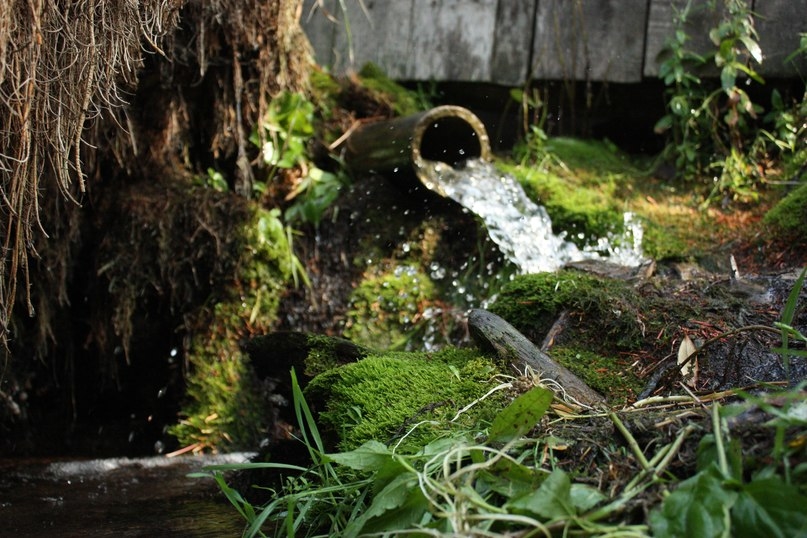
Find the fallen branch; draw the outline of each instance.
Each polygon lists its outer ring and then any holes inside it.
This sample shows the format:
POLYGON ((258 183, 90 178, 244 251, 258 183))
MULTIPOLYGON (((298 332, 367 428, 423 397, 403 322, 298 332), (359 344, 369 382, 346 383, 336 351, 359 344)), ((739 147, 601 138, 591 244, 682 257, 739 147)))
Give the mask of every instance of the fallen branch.
POLYGON ((527 365, 541 377, 553 380, 576 402, 588 407, 595 407, 605 402, 604 397, 595 391, 565 367, 554 361, 550 356, 543 352, 510 324, 500 317, 490 312, 475 308, 468 314, 468 327, 473 338, 479 347, 496 353, 500 359, 509 363, 514 370, 521 373, 527 365))

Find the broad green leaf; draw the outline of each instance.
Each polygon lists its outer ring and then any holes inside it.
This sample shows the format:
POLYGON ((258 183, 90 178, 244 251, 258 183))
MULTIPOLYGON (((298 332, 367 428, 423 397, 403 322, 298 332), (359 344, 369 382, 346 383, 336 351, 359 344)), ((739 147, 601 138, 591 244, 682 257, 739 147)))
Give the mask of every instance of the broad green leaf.
POLYGON ((385 445, 378 441, 370 440, 354 450, 347 452, 327 454, 328 460, 332 461, 355 470, 364 471, 378 471, 385 463, 389 461, 392 455, 390 451, 385 445))
POLYGON ((570 498, 575 509, 578 514, 583 513, 593 508, 600 503, 607 500, 607 496, 596 488, 583 484, 575 483, 571 485, 570 498))
POLYGON ((671 128, 673 123, 673 119, 672 115, 668 114, 660 119, 654 126, 654 132, 658 134, 662 134, 671 128))
POLYGON ((771 476, 766 478, 756 479, 746 485, 740 493, 731 512, 732 520, 732 530, 735 537, 740 538, 764 537, 786 538, 807 536, 807 496, 801 494, 797 488, 785 482, 778 476, 771 476))
POLYGON ((749 53, 752 57, 757 63, 762 63, 763 59, 761 47, 759 45, 754 39, 748 36, 740 36, 739 38, 745 46, 749 53))
POLYGON ((499 414, 494 420, 490 428, 489 441, 498 441, 505 442, 522 436, 532 429, 538 422, 548 409, 553 399, 553 392, 542 387, 534 387, 518 397, 505 408, 499 414))
POLYGON ((370 505, 364 513, 349 524, 342 535, 346 538, 358 536, 371 519, 384 516, 388 519, 399 519, 387 513, 410 504, 407 508, 414 508, 416 513, 422 507, 420 515, 415 514, 410 510, 406 509, 407 519, 413 522, 415 517, 419 518, 426 506, 425 501, 418 501, 418 497, 422 498, 422 493, 417 484, 417 476, 407 473, 401 473, 376 495, 370 505))
POLYGON ((421 489, 415 485, 409 489, 409 493, 404 502, 393 510, 388 510, 381 515, 370 519, 364 526, 362 530, 364 534, 380 534, 386 532, 392 532, 399 531, 413 527, 413 526, 423 522, 424 516, 428 516, 429 504, 421 489))
POLYGON ((509 499, 520 497, 535 491, 549 475, 547 471, 527 466, 508 459, 501 459, 487 469, 479 472, 479 484, 509 499))
POLYGON ((737 497, 736 493, 725 489, 718 468, 714 465, 708 469, 681 483, 679 487, 665 499, 661 507, 651 513, 649 521, 655 537, 660 538, 696 537, 701 538, 721 537, 728 531, 726 524, 728 513, 737 497))
POLYGON ((571 495, 571 482, 569 476, 561 470, 557 469, 550 474, 537 490, 532 493, 506 503, 506 507, 513 510, 535 514, 548 520, 558 520, 575 516, 576 512, 571 495))

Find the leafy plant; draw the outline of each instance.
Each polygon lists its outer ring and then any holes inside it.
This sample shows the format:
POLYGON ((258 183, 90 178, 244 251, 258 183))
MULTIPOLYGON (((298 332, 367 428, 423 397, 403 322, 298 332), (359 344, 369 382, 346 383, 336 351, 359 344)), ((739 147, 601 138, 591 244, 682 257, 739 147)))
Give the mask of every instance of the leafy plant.
POLYGON ((771 467, 766 467, 749 480, 744 479, 741 454, 727 434, 726 418, 721 415, 721 407, 716 402, 712 409, 713 433, 701 439, 699 451, 700 470, 692 477, 684 481, 665 499, 660 508, 651 513, 650 520, 654 535, 658 537, 689 536, 711 537, 726 536, 800 536, 807 530, 807 514, 803 511, 807 503, 807 497, 785 477, 779 476, 771 467))
POLYGON ((797 309, 798 301, 807 273, 807 268, 804 268, 797 279, 789 295, 782 313, 781 321, 774 325, 781 331, 781 338, 782 342, 781 346, 772 350, 782 356, 783 367, 787 378, 790 379, 790 361, 791 357, 803 357, 807 358, 807 350, 793 349, 788 346, 791 340, 799 341, 803 343, 807 343, 807 337, 792 325, 795 317, 797 309))
MULTIPOLYGON (((324 212, 337 197, 343 183, 343 178, 336 174, 325 171, 315 166, 309 157, 307 148, 309 141, 315 134, 314 120, 315 106, 300 93, 283 92, 272 101, 261 124, 251 137, 251 142, 260 147, 264 163, 270 167, 268 177, 273 178, 279 170, 297 168, 300 172, 296 185, 287 196, 286 200, 295 200, 285 213, 286 221, 301 221, 318 225, 324 212)), ((257 184, 257 190, 260 194, 265 189, 265 184, 257 184)))
MULTIPOLYGON (((666 48, 668 55, 661 65, 659 74, 667 87, 667 114, 656 123, 655 130, 659 133, 671 132, 671 138, 665 151, 666 155, 673 158, 680 175, 689 178, 706 176, 713 178, 713 187, 706 202, 724 194, 732 198, 747 201, 755 199, 759 175, 755 165, 754 140, 756 121, 762 109, 740 85, 743 80, 764 84, 764 80, 751 65, 762 63, 762 54, 750 9, 746 0, 726 0, 725 5, 725 18, 708 33, 715 50, 706 57, 687 50, 688 37, 685 29, 688 18, 694 13, 693 2, 689 1, 684 8, 675 14, 675 31, 666 48), (698 73, 711 60, 719 72, 720 87, 710 90, 698 73)), ((717 9, 713 2, 710 9, 717 9)))

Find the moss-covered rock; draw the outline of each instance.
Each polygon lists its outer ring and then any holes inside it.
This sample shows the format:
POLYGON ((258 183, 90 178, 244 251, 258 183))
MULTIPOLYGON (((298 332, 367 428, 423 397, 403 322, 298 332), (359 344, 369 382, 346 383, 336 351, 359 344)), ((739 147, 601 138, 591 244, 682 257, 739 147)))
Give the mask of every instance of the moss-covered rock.
POLYGON ((807 182, 805 182, 787 195, 766 214, 763 221, 785 236, 802 238, 807 237, 807 182))
POLYGON ((377 349, 404 349, 407 343, 419 330, 423 329, 424 313, 435 300, 437 293, 434 283, 422 270, 414 266, 402 264, 396 266, 392 269, 369 275, 360 283, 351 296, 344 334, 349 340, 377 349))
POLYGON ((563 311, 568 311, 570 320, 575 326, 575 337, 583 347, 600 351, 607 351, 636 346, 641 337, 643 328, 640 323, 640 298, 633 288, 624 281, 598 277, 569 270, 554 273, 543 273, 517 276, 503 288, 489 309, 506 320, 532 340, 538 342, 542 340, 563 311))
POLYGON ((386 442, 401 438, 411 430, 401 448, 421 446, 451 430, 474 429, 479 432, 479 425, 490 421, 502 405, 501 397, 491 396, 452 422, 458 411, 483 395, 493 387, 492 377, 497 371, 494 362, 475 351, 448 348, 436 353, 389 353, 369 356, 361 361, 336 368, 316 377, 307 387, 306 396, 309 401, 326 402, 318 418, 326 436, 334 437, 340 450, 350 450, 371 439, 386 442))

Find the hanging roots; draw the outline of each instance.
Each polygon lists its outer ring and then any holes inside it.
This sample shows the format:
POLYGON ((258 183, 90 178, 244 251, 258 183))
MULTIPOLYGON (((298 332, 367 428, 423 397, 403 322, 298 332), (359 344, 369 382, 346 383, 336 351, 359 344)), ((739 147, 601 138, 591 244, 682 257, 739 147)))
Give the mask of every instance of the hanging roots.
POLYGON ((174 26, 182 0, 85 0, 81 1, 35 0, 0 0, 0 180, 0 231, 4 232, 0 262, 0 342, 5 348, 9 321, 15 300, 18 275, 25 279, 21 296, 26 301, 29 315, 34 315, 30 294, 29 258, 38 256, 34 245, 37 234, 47 235, 40 220, 39 194, 42 189, 41 181, 55 182, 63 196, 75 202, 85 190, 81 158, 84 128, 103 113, 123 105, 134 88, 144 49, 150 53, 162 53, 156 42, 174 26))

